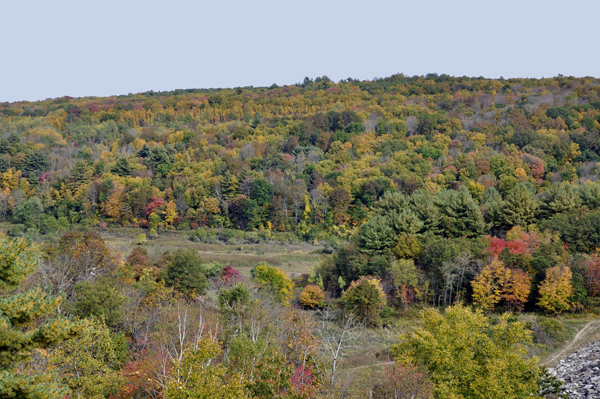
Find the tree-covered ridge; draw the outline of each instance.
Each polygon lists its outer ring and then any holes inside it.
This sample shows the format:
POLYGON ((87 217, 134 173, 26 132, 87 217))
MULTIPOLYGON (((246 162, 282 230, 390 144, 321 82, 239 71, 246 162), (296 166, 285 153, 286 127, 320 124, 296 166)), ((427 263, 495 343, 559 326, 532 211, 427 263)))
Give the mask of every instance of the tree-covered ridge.
MULTIPOLYGON (((344 235, 367 219, 373 203, 387 191, 400 191, 408 195, 421 188, 432 194, 464 185, 475 202, 491 198, 497 190, 508 201, 503 213, 508 214, 513 188, 519 183, 530 183, 533 196, 545 195, 552 184, 563 182, 579 183, 596 179, 599 145, 600 87, 596 78, 506 79, 460 78, 431 74, 419 78, 400 75, 372 81, 343 80, 336 83, 324 77, 285 87, 174 91, 103 98, 62 98, 37 102, 3 103, 0 107, 1 216, 45 232, 70 223, 114 223, 152 227, 222 226, 248 230, 296 231, 310 240, 328 231, 344 235)), ((496 224, 513 223, 518 218, 540 217, 536 212, 493 220, 496 224)))
MULTIPOLYGON (((600 302, 600 164, 600 81, 594 78, 509 79, 459 78, 431 74, 423 77, 394 76, 372 81, 345 80, 335 83, 324 77, 285 87, 190 90, 100 98, 69 98, 0 105, 0 217, 12 222, 10 236, 29 229, 47 237, 39 262, 22 263, 33 271, 20 290, 63 296, 64 302, 57 310, 67 318, 84 318, 79 336, 47 351, 47 344, 24 348, 23 357, 9 359, 5 372, 28 378, 57 375, 73 396, 129 398, 212 397, 294 398, 405 397, 534 397, 548 382, 535 359, 523 360, 526 346, 563 323, 540 315, 597 310, 600 302), (252 245, 269 238, 327 241, 321 263, 309 274, 293 279, 265 261, 254 266, 245 280, 232 265, 204 261, 191 241, 186 249, 146 249, 144 233, 126 258, 107 245, 96 227, 135 226, 146 229, 150 239, 172 228, 187 231, 192 241, 212 242, 218 238, 231 244, 241 237, 252 245), (344 381, 344 362, 353 373, 347 354, 356 347, 363 327, 392 326, 409 321, 413 308, 439 306, 422 312, 420 325, 372 356, 388 352, 399 364, 367 374, 368 380, 344 381), (538 311, 535 315, 493 315, 493 311, 538 311)), ((59 303, 40 294, 52 309, 59 303)))

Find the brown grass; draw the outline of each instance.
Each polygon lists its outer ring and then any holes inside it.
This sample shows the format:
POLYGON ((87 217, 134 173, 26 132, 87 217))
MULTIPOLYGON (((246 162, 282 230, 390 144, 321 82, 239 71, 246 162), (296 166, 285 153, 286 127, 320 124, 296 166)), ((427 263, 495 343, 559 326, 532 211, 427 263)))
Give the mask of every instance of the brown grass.
MULTIPOLYGON (((147 241, 144 246, 150 254, 159 254, 167 250, 171 251, 190 248, 196 249, 206 262, 217 262, 233 266, 241 271, 244 275, 248 276, 252 267, 261 262, 266 262, 281 269, 293 278, 309 272, 310 266, 316 266, 321 258, 321 247, 306 243, 292 244, 273 241, 254 244, 199 243, 188 240, 189 231, 184 232, 176 231, 166 231, 161 233, 157 239, 147 241)), ((115 230, 110 229, 101 233, 109 246, 122 254, 124 259, 136 245, 137 235, 148 233, 144 230, 133 228, 120 228, 115 230)))

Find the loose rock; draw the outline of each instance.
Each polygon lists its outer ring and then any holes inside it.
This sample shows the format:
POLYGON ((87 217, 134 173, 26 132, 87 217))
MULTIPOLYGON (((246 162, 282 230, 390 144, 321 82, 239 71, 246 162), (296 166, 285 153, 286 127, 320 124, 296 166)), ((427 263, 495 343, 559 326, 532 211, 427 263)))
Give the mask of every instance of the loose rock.
POLYGON ((586 398, 600 398, 600 340, 589 345, 560 361, 555 369, 549 369, 549 372, 559 380, 563 382, 562 392, 567 394, 571 399, 586 398))

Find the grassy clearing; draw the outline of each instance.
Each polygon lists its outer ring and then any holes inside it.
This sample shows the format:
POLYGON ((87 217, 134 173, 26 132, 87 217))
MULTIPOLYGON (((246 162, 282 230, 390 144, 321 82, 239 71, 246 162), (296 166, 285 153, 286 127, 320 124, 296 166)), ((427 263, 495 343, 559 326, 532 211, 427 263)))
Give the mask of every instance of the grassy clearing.
MULTIPOLYGON (((190 248, 196 249, 206 262, 217 262, 230 265, 240 270, 243 275, 249 276, 251 268, 261 262, 266 262, 281 269, 293 278, 309 272, 310 266, 316 266, 321 258, 322 246, 305 243, 285 243, 278 241, 263 242, 258 244, 247 244, 242 242, 228 243, 210 243, 194 242, 189 240, 190 232, 169 231, 163 233, 153 240, 148 240, 144 247, 152 254, 159 254, 167 250, 171 251, 190 248)), ((114 230, 111 229, 102 233, 105 240, 110 247, 122 253, 125 258, 136 244, 137 236, 147 231, 133 228, 129 229, 122 228, 114 230)))

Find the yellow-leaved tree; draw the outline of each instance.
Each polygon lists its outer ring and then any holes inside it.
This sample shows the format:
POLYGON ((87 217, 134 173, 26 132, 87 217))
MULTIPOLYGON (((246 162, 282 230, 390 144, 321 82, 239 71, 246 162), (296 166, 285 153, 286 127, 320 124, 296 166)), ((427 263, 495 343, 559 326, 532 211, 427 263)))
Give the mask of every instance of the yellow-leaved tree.
POLYGON ((300 303, 303 306, 309 308, 317 308, 323 306, 325 298, 323 291, 318 285, 307 285, 303 290, 299 297, 300 303))
POLYGON ((177 208, 175 202, 171 201, 169 201, 166 206, 165 214, 164 217, 165 223, 167 226, 171 226, 177 218, 178 216, 177 208))
POLYGON ((219 344, 208 338, 202 338, 194 347, 185 351, 182 361, 174 361, 172 377, 167 384, 165 399, 248 399, 245 388, 245 380, 242 375, 235 373, 228 374, 226 366, 216 363, 216 358, 221 352, 219 344))
POLYGON ((510 277, 510 272, 499 259, 494 259, 489 265, 485 266, 479 274, 472 282, 473 292, 473 302, 483 309, 492 311, 495 306, 502 298, 502 293, 504 285, 506 284, 510 277))
POLYGON ((557 266, 548 269, 546 272, 546 277, 541 283, 539 288, 540 298, 538 302, 538 305, 547 311, 552 313, 557 314, 569 309, 570 305, 569 297, 573 294, 573 289, 571 281, 572 279, 572 273, 569 267, 561 267, 557 266))
POLYGON ((286 306, 289 306, 289 301, 291 298, 294 285, 288 276, 282 271, 265 263, 261 263, 251 270, 252 276, 257 283, 261 285, 262 288, 271 293, 274 297, 286 306))
POLYGON ((400 337, 400 343, 391 347, 391 355, 402 365, 418 364, 428 370, 429 377, 434 384, 434 397, 441 399, 525 399, 538 397, 540 370, 537 366, 537 358, 526 358, 526 345, 532 342, 532 333, 522 321, 510 321, 510 313, 505 313, 496 320, 486 317, 481 310, 473 311, 459 304, 448 308, 443 312, 432 308, 424 310, 421 315, 422 325, 400 337))

